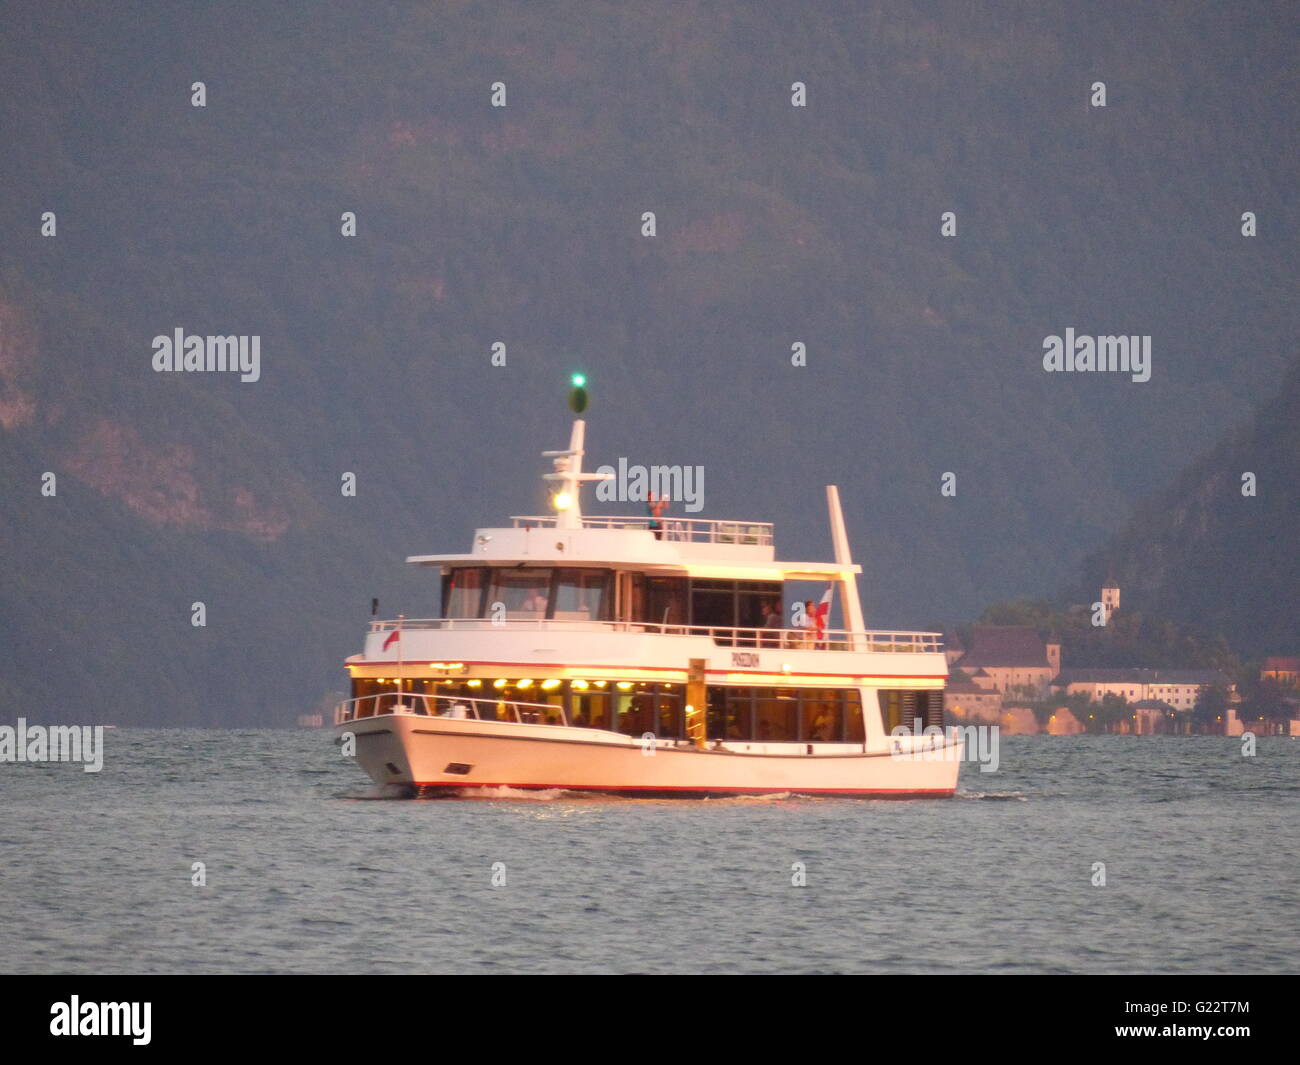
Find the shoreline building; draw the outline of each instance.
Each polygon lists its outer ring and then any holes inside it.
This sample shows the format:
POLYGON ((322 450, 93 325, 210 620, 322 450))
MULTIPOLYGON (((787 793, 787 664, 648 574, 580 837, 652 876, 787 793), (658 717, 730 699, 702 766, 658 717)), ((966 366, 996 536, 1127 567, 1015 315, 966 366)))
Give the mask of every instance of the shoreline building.
POLYGON ((1005 696, 1014 689, 1026 689, 1045 694, 1061 671, 1061 645, 1057 642, 1045 643, 1032 626, 975 626, 972 630, 970 648, 954 664, 976 684, 1005 696))
POLYGON ((1222 687, 1228 691, 1230 698, 1235 697, 1235 685, 1227 675, 1217 670, 1146 669, 1142 668, 1116 669, 1091 668, 1063 670, 1052 685, 1068 695, 1085 694, 1095 702, 1107 695, 1121 696, 1132 704, 1144 702, 1165 704, 1176 711, 1188 711, 1193 708, 1202 691, 1211 687, 1222 687))
POLYGON ((1261 669, 1261 679, 1274 681, 1287 687, 1296 687, 1300 682, 1300 657, 1290 656, 1265 657, 1261 669))
POLYGON ((948 683, 945 690, 945 711, 963 724, 1000 725, 1003 707, 1003 696, 989 683, 981 683, 963 670, 958 668, 951 670, 948 683))

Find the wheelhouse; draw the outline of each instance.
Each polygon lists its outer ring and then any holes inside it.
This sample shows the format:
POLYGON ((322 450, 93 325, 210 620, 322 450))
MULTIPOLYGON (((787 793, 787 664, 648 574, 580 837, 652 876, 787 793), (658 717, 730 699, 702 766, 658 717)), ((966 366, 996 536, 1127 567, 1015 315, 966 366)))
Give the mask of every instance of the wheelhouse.
POLYGON ((654 575, 641 571, 599 567, 497 566, 448 566, 442 575, 441 616, 445 619, 596 621, 618 621, 669 627, 763 629, 774 615, 779 620, 785 617, 784 584, 778 580, 730 580, 654 575))

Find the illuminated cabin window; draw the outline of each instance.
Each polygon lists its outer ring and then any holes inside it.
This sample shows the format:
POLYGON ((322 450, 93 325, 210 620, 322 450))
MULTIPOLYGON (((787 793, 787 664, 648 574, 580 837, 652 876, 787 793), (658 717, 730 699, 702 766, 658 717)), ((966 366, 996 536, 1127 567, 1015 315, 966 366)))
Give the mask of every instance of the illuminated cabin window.
MULTIPOLYGON (((621 689, 617 681, 569 681, 553 683, 535 679, 523 686, 519 677, 483 678, 474 683, 457 678, 418 678, 406 680, 403 691, 428 698, 413 701, 417 713, 444 714, 460 702, 474 709, 469 715, 488 720, 559 724, 566 718, 570 726, 615 731, 637 736, 649 732, 661 738, 676 739, 685 737, 682 704, 682 684, 623 682, 629 686, 621 689)), ((395 700, 393 681, 353 680, 354 695, 380 694, 378 714, 390 712, 395 700)))
POLYGON ((684 706, 681 694, 676 685, 657 685, 654 699, 656 727, 655 731, 658 736, 666 738, 684 738, 687 734, 685 729, 684 706))
POLYGON ((883 729, 887 735, 903 724, 903 717, 902 692, 897 690, 882 690, 877 693, 881 712, 883 729))
POLYGON ((761 689, 755 701, 755 731, 752 738, 760 742, 781 742, 798 740, 799 706, 797 689, 761 689))
POLYGON ((685 737, 680 686, 647 682, 623 682, 624 687, 612 682, 610 688, 615 708, 614 730, 628 736, 641 736, 649 732, 659 738, 676 739, 685 737))
POLYGON ((652 685, 644 683, 636 683, 629 689, 615 688, 613 697, 616 704, 616 730, 624 735, 639 736, 649 732, 655 732, 655 718, 652 685))
POLYGON ((880 690, 878 696, 884 730, 889 735, 895 728, 906 727, 910 732, 916 729, 916 721, 920 722, 921 729, 937 726, 941 727, 945 724, 944 705, 944 692, 940 690, 880 690))
POLYGON ((569 721, 573 726, 605 730, 612 730, 611 699, 609 692, 594 688, 583 690, 571 690, 570 695, 569 721))
POLYGON ((838 691, 805 690, 801 693, 800 708, 800 739, 812 742, 838 742, 843 739, 844 725, 843 717, 844 713, 842 694, 838 691))
MULTIPOLYGON (((510 722, 560 724, 566 719, 574 727, 615 731, 632 737, 653 733, 658 739, 686 739, 683 683, 568 681, 558 683, 517 677, 482 678, 472 682, 461 678, 413 677, 400 682, 404 701, 413 713, 435 716, 451 714, 510 722)), ((707 738, 746 742, 863 742, 864 730, 857 690, 730 687, 717 685, 707 688, 707 738)), ((353 678, 353 697, 371 697, 358 706, 358 717, 391 713, 396 704, 398 685, 394 679, 353 678)))
POLYGON ((753 734, 753 689, 746 687, 735 688, 718 686, 708 688, 707 735, 709 739, 740 740, 750 740, 753 734))
POLYGON ((808 689, 711 686, 709 692, 708 737, 712 740, 763 742, 841 742, 862 743, 865 736, 858 693, 855 689, 808 689))
POLYGON ((865 727, 859 693, 857 689, 847 689, 844 693, 844 738, 846 742, 860 744, 865 742, 865 727))
POLYGON ((367 678, 354 678, 351 684, 352 698, 362 700, 355 706, 355 716, 365 717, 391 712, 391 707, 396 701, 395 696, 385 696, 384 693, 395 693, 395 684, 381 684, 379 680, 367 678))

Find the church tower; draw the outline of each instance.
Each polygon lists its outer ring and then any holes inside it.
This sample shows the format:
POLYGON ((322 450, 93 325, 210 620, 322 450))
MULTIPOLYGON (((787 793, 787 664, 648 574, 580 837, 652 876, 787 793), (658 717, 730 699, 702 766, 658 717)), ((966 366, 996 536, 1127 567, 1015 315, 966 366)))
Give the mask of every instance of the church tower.
POLYGON ((1112 614, 1120 608, 1121 592, 1119 586, 1113 577, 1108 577, 1101 590, 1100 601, 1102 604, 1108 622, 1112 614))

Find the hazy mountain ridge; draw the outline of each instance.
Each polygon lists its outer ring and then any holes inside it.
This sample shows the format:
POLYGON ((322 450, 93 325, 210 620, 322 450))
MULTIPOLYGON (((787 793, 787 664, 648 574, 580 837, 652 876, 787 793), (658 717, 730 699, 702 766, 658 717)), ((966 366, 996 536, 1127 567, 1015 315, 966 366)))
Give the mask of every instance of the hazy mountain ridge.
POLYGON ((152 5, 6 7, 0 45, 0 116, 11 150, 0 154, 0 417, 6 701, 42 714, 53 689, 126 722, 279 723, 337 682, 372 593, 410 615, 430 610, 428 575, 403 572, 402 555, 465 546, 473 527, 541 508, 539 451, 566 439, 561 380, 576 365, 592 375, 591 459, 703 464, 709 516, 774 519, 783 556, 827 555, 821 485, 841 484, 871 623, 903 627, 970 615, 993 599, 1051 588, 1124 521, 1133 503, 1169 483, 1190 453, 1266 395, 1291 350, 1295 147, 1287 8, 1252 17, 1213 5, 1097 16, 1024 4, 993 20, 941 2, 855 12, 815 4, 780 14, 740 5, 465 5, 429 9, 161 10, 152 5), (1041 337, 1068 327, 1155 334, 1155 375, 1149 385, 1041 373, 1041 337), (149 370, 151 337, 179 326, 193 333, 261 334, 264 378, 257 385, 149 370), (1242 204, 1260 212, 1261 237, 1238 236, 1242 204), (1086 86, 1104 76, 1111 106, 1090 112, 1086 86), (940 211, 958 212, 958 238, 938 237, 940 211), (809 109, 789 107, 791 81, 809 84, 809 109), (338 237, 341 211, 358 212, 359 237, 338 237), (487 366, 496 339, 510 345, 507 371, 487 366), (509 107, 486 106, 492 81, 508 83, 509 107), (641 211, 657 211, 660 237, 639 237, 641 211), (38 236, 39 213, 58 212, 59 237, 38 236), (210 106, 190 108, 189 84, 206 80, 210 106), (193 600, 209 603, 208 629, 188 625, 193 600), (61 476, 57 500, 38 496, 45 470, 61 476), (940 474, 958 472, 958 498, 939 497, 940 474), (808 344, 808 369, 789 367, 792 341, 808 344), (342 472, 358 473, 358 499, 339 497, 342 472))
POLYGON ((1297 609, 1297 591, 1300 587, 1300 536, 1295 525, 1300 512, 1300 365, 1298 361, 1284 378, 1278 394, 1243 425, 1189 467, 1168 490, 1140 506, 1129 523, 1104 550, 1088 560, 1085 569, 1093 588, 1110 572, 1119 582, 1125 602, 1149 614, 1170 618, 1206 634, 1222 634, 1234 648, 1248 655, 1293 654, 1300 646, 1300 613, 1297 609), (1243 494, 1244 474, 1254 475, 1253 495, 1243 494))

